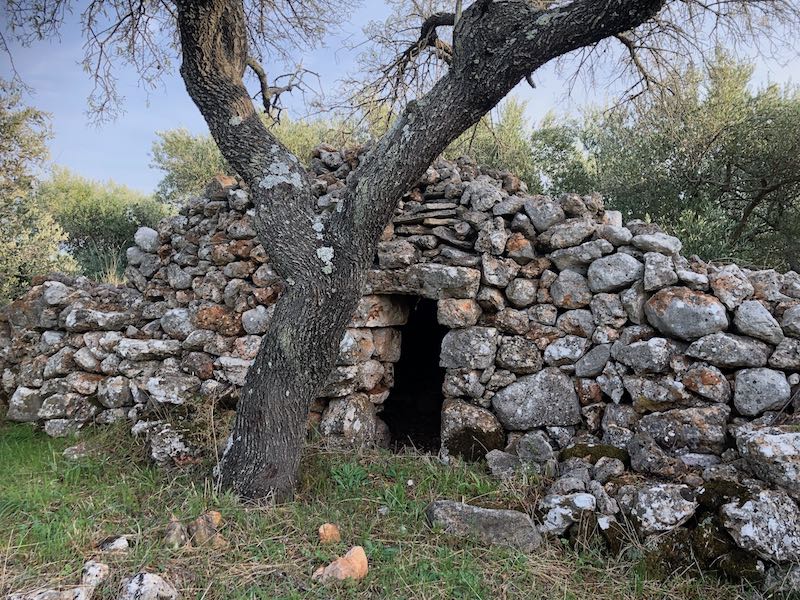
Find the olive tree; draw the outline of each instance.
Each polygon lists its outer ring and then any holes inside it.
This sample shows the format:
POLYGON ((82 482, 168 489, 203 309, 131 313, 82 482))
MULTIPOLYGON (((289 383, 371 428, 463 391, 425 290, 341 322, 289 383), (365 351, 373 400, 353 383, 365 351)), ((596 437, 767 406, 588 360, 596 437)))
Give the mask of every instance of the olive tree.
MULTIPOLYGON (((374 77, 366 76, 367 96, 375 97, 374 90, 387 90, 393 116, 392 124, 348 177, 339 209, 327 215, 318 211, 307 170, 265 126, 242 77, 249 68, 256 73, 262 93, 270 94, 263 70, 252 69, 258 56, 287 50, 296 39, 317 39, 324 28, 341 17, 335 0, 106 0, 91 0, 82 13, 88 39, 87 65, 102 90, 111 79, 107 60, 114 48, 149 79, 167 60, 172 46, 181 54, 180 74, 226 160, 246 182, 254 203, 258 236, 286 286, 241 393, 234 427, 218 469, 222 485, 245 497, 287 497, 295 485, 309 407, 332 367, 344 330, 355 308, 380 235, 401 198, 442 151, 505 97, 517 84, 551 61, 571 54, 584 64, 618 46, 614 70, 635 69, 637 84, 650 85, 669 61, 669 52, 703 47, 714 36, 757 34, 770 22, 787 23, 797 15, 793 0, 559 0, 482 0, 429 3, 437 12, 427 15, 411 35, 407 27, 373 39, 374 77), (427 73, 422 86, 407 87, 413 73, 427 73), (430 61, 441 61, 432 72, 424 68, 430 61), (159 43, 159 34, 175 44, 159 43)), ((33 35, 51 35, 71 1, 56 0, 46 3, 6 0, 6 22, 33 35)))

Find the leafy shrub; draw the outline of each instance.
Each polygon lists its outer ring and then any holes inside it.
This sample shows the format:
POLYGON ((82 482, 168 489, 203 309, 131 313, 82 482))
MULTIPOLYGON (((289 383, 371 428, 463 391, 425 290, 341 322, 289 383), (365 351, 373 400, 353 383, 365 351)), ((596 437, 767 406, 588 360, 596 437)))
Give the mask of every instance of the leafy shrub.
POLYGON ((125 250, 134 243, 133 237, 137 229, 142 226, 154 227, 160 219, 168 215, 170 208, 149 196, 110 181, 103 183, 90 180, 77 175, 63 168, 54 168, 51 177, 39 185, 35 193, 36 204, 40 210, 48 212, 68 235, 66 248, 76 259, 85 275, 95 279, 112 280, 122 272, 125 263, 124 256, 125 250))

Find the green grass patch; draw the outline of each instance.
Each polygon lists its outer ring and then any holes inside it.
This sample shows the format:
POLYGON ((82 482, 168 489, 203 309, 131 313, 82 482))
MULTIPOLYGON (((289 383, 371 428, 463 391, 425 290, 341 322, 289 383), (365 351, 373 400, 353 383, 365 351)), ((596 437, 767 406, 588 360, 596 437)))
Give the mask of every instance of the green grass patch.
POLYGON ((423 509, 434 499, 449 498, 486 506, 529 510, 539 491, 526 481, 503 484, 488 478, 482 466, 459 463, 445 467, 432 456, 378 451, 340 452, 314 447, 307 449, 299 489, 294 502, 278 506, 252 506, 215 491, 211 481, 197 473, 165 473, 145 464, 141 449, 121 430, 109 430, 86 437, 95 454, 79 461, 66 461, 61 452, 75 440, 54 440, 28 426, 0 426, 0 594, 47 585, 75 585, 84 561, 98 554, 94 545, 105 536, 127 534, 134 544, 128 554, 106 554, 98 558, 111 566, 113 576, 96 593, 96 598, 115 598, 121 577, 143 570, 164 574, 189 599, 267 599, 334 598, 483 599, 510 598, 576 600, 670 599, 726 600, 749 597, 743 588, 725 585, 716 580, 676 576, 665 582, 643 580, 633 560, 608 557, 597 548, 574 549, 553 541, 531 555, 507 549, 485 547, 449 537, 426 526, 423 509), (222 512, 227 549, 167 549, 162 542, 163 531, 172 514, 187 521, 211 509, 222 512), (370 575, 361 583, 330 586, 312 583, 310 573, 356 544, 364 546, 370 562, 370 575), (317 542, 317 528, 326 521, 340 525, 342 543, 324 547, 317 542))

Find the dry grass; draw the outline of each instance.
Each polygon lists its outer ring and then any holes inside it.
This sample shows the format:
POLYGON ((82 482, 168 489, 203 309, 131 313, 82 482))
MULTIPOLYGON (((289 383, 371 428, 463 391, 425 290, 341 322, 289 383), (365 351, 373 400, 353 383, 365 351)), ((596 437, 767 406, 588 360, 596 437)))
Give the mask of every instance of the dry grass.
POLYGON ((98 598, 114 598, 122 577, 140 570, 163 573, 182 590, 184 599, 406 598, 420 600, 450 598, 498 599, 511 598, 575 600, 672 599, 725 600, 753 598, 745 588, 724 584, 712 577, 704 578, 677 575, 662 583, 643 578, 634 545, 621 558, 612 558, 592 544, 577 549, 553 541, 532 555, 452 539, 425 525, 424 507, 436 498, 458 499, 486 506, 529 508, 539 492, 534 482, 519 481, 504 485, 487 478, 480 465, 442 465, 433 457, 417 454, 394 455, 384 452, 343 453, 316 447, 307 450, 300 489, 294 502, 279 506, 249 506, 216 491, 200 473, 164 474, 140 462, 141 451, 118 430, 101 434, 89 440, 98 456, 71 464, 60 457, 69 440, 51 440, 25 426, 0 426, 0 593, 44 585, 75 584, 83 562, 97 553, 93 544, 109 535, 127 534, 135 544, 128 554, 102 556, 112 567, 113 576, 98 592, 98 598), (169 550, 160 541, 171 514, 187 521, 210 509, 221 510, 225 520, 223 535, 230 543, 224 551, 209 548, 169 550), (362 583, 329 587, 310 582, 312 570, 357 544, 364 546, 370 561, 370 574, 362 583), (342 544, 321 547, 316 532, 322 522, 336 522, 342 530, 342 544))

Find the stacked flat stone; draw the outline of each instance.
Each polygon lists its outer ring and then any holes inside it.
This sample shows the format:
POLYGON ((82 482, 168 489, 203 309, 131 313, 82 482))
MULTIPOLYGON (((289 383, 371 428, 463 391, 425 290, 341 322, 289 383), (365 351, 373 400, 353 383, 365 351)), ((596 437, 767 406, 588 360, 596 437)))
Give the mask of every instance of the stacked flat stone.
MULTIPOLYGON (((800 463, 800 409, 800 274, 710 264, 681 255, 681 242, 648 222, 623 222, 620 212, 605 210, 599 195, 535 196, 513 174, 480 168, 467 159, 437 161, 401 203, 380 242, 361 302, 343 339, 336 366, 313 406, 310 421, 326 437, 353 445, 386 443, 387 429, 379 415, 392 387, 402 332, 414 296, 437 300, 439 322, 450 329, 441 345, 440 364, 445 370, 441 452, 474 458, 486 455, 499 473, 526 467, 557 478, 540 508, 544 534, 566 535, 585 513, 600 514, 604 527, 624 513, 641 521, 644 536, 673 530, 709 510, 724 534, 760 559, 780 563, 800 560, 800 537, 785 536, 766 549, 746 535, 764 515, 776 514, 787 531, 800 531, 798 471, 800 463), (710 509, 697 499, 707 485, 731 481, 746 491, 710 509), (679 511, 670 517, 641 513, 653 497, 679 511), (624 480, 631 470, 648 480, 628 485, 624 480)), ((147 407, 181 404, 191 397, 237 396, 284 285, 255 236, 253 210, 247 194, 234 179, 216 178, 202 198, 192 199, 180 214, 136 234, 136 246, 128 250, 127 289, 62 278, 44 280, 4 310, 2 346, 3 388, 9 399, 8 419, 41 422, 51 435, 63 435, 93 421, 137 420, 147 407)), ((358 165, 358 151, 320 147, 311 162, 321 219, 337 209, 346 176, 358 165)), ((144 421, 133 427, 168 439, 164 463, 188 452, 169 425, 144 421)))

